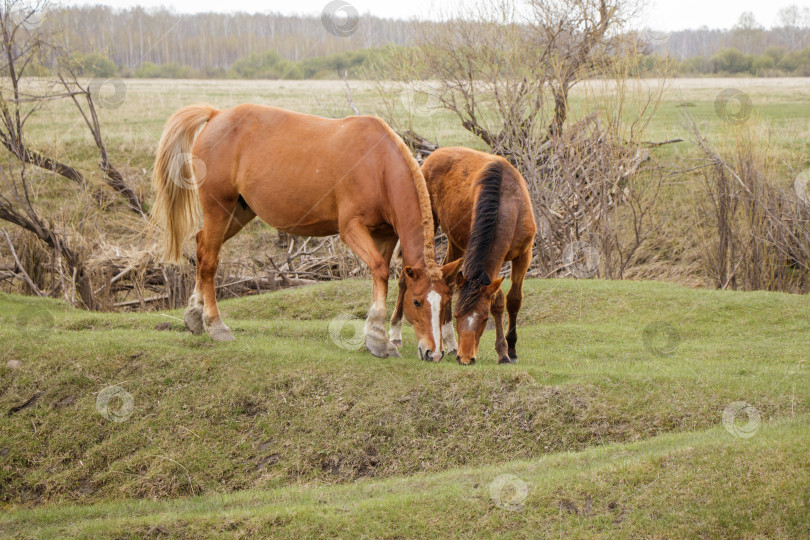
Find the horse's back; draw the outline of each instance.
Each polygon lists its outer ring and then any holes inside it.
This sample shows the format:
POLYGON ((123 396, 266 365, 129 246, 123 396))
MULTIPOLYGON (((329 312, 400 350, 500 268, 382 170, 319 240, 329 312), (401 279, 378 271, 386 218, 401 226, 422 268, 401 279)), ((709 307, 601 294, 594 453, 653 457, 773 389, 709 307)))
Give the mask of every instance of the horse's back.
POLYGON ((467 237, 472 225, 472 212, 480 189, 479 180, 491 164, 500 162, 507 173, 502 176, 501 203, 501 216, 499 228, 514 228, 515 250, 519 251, 521 246, 536 233, 536 228, 530 195, 525 181, 517 169, 502 157, 465 147, 442 147, 433 152, 425 161, 422 168, 430 194, 435 213, 444 230, 452 230, 457 237, 454 242, 463 249, 466 244, 467 237))
POLYGON ((493 163, 500 162, 510 174, 504 175, 503 180, 505 187, 520 192, 524 192, 528 201, 528 192, 525 182, 517 169, 502 157, 465 147, 442 147, 433 152, 424 162, 422 170, 430 191, 438 195, 452 191, 455 198, 466 196, 471 202, 473 193, 476 189, 476 183, 487 168, 493 163))
POLYGON ((299 155, 305 155, 309 164, 328 160, 333 161, 346 154, 367 149, 369 140, 374 141, 387 134, 377 118, 361 116, 336 119, 326 118, 264 105, 243 104, 218 113, 203 130, 198 139, 199 150, 214 154, 237 150, 242 153, 270 153, 268 157, 276 156, 281 160, 288 162, 299 155))
MULTIPOLYGON (((206 164, 207 175, 212 182, 242 196, 257 215, 272 226, 298 234, 319 235, 336 233, 339 207, 346 208, 350 200, 368 209, 379 208, 384 204, 373 197, 382 190, 370 189, 370 185, 381 185, 385 162, 391 155, 393 143, 379 119, 372 117, 349 117, 341 119, 330 119, 262 105, 246 104, 222 111, 215 115, 200 134, 194 147, 194 154, 206 164), (356 201, 362 194, 363 202, 356 201)), ((206 181, 200 183, 202 191, 217 189, 206 181)))

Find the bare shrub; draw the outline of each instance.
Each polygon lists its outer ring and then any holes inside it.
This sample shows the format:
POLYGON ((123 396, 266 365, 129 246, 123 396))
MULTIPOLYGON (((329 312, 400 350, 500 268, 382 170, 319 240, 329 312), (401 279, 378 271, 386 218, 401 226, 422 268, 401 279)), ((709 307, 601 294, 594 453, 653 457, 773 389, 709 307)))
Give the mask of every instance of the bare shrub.
POLYGON ((730 149, 723 153, 714 149, 701 134, 690 116, 690 127, 696 142, 708 162, 708 166, 702 169, 702 197, 695 199, 694 210, 696 217, 696 241, 700 249, 704 270, 714 286, 721 289, 764 290, 791 292, 807 292, 810 288, 810 206, 799 198, 792 189, 783 189, 773 184, 775 167, 752 129, 746 128, 738 132, 730 149))
POLYGON ((627 27, 642 3, 611 0, 531 1, 525 6, 509 0, 487 0, 478 3, 461 17, 444 21, 441 26, 428 23, 418 25, 415 48, 396 56, 378 73, 377 91, 384 103, 384 114, 422 159, 436 147, 415 131, 414 120, 438 108, 451 112, 465 129, 476 136, 489 151, 505 157, 518 168, 528 183, 539 227, 532 275, 622 278, 634 254, 655 227, 652 211, 660 188, 660 168, 650 161, 652 144, 643 142, 643 134, 662 96, 664 75, 652 84, 634 79, 643 45, 627 27), (622 231, 616 221, 619 206, 625 205, 633 231, 622 231), (414 95, 422 96, 419 104, 402 114, 402 104, 408 105, 414 95), (583 246, 590 260, 579 261, 583 246), (394 83, 382 80, 394 74, 394 83), (570 101, 576 91, 576 108, 570 101))
POLYGON ((0 11, 0 58, 0 72, 4 79, 0 95, 0 142, 7 152, 0 167, 0 219, 20 228, 13 238, 3 230, 9 252, 16 261, 9 279, 22 276, 27 287, 37 295, 63 296, 72 303, 91 309, 100 307, 93 294, 93 274, 86 263, 98 236, 98 230, 93 224, 94 212, 84 213, 86 203, 100 200, 89 197, 89 183, 83 173, 69 164, 49 156, 47 150, 31 147, 27 135, 27 122, 49 102, 61 99, 71 99, 84 119, 99 150, 101 170, 108 185, 126 199, 129 209, 140 218, 144 217, 139 199, 124 178, 109 160, 90 91, 79 83, 70 70, 60 71, 58 84, 31 80, 28 76, 35 66, 54 56, 59 58, 59 50, 49 43, 47 34, 37 25, 28 22, 41 16, 47 2, 27 2, 20 0, 7 0, 0 11), (50 173, 54 173, 76 184, 80 189, 76 190, 77 211, 72 216, 44 211, 36 202, 42 183, 51 180, 50 173), (21 260, 16 254, 15 240, 24 256, 21 260))

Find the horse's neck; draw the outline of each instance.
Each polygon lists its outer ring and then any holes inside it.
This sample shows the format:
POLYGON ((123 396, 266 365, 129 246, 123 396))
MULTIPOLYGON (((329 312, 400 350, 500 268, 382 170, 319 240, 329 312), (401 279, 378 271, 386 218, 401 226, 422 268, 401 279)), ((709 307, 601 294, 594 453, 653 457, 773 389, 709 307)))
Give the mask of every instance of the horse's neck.
POLYGON ((426 267, 427 262, 425 254, 425 236, 424 229, 422 225, 422 218, 417 206, 417 211, 413 217, 409 219, 400 215, 398 221, 399 225, 397 232, 399 238, 403 261, 403 265, 422 268, 426 267))
POLYGON ((408 177, 396 180, 402 183, 398 188, 390 190, 393 200, 389 203, 392 210, 397 234, 399 238, 404 266, 424 268, 429 264, 425 253, 426 235, 419 201, 413 179, 408 177))

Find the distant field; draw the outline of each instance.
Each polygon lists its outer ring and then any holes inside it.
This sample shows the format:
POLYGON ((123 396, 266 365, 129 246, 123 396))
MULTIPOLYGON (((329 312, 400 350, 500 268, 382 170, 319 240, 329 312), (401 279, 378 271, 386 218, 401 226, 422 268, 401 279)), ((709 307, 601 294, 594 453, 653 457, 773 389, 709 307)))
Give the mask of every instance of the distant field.
POLYGON ((178 311, 143 314, 99 314, 70 309, 58 301, 0 295, 0 502, 0 535, 18 537, 131 537, 158 534, 185 537, 257 535, 402 537, 425 531, 454 536, 501 534, 516 537, 748 537, 797 538, 807 536, 810 486, 810 380, 807 363, 810 305, 805 296, 696 290, 667 284, 586 280, 529 280, 519 333, 517 366, 497 366, 491 331, 485 333, 479 363, 468 369, 447 360, 434 365, 417 360, 412 330, 406 327, 404 358, 379 360, 353 346, 354 324, 329 328, 338 315, 363 317, 371 286, 367 280, 351 280, 223 302, 221 308, 238 341, 221 345, 185 332, 178 311))
MULTIPOLYGON (((678 282, 693 286, 707 285, 707 278, 697 270, 700 250, 693 243, 694 234, 689 228, 696 220, 691 204, 702 183, 697 172, 674 174, 677 170, 693 169, 700 157, 686 128, 684 114, 692 114, 709 142, 720 150, 732 144, 736 137, 751 134, 769 158, 769 181, 785 189, 791 189, 798 174, 810 168, 810 78, 765 79, 761 78, 672 79, 666 83, 660 104, 653 112, 642 140, 654 142, 683 138, 685 142, 664 146, 654 151, 672 175, 667 177, 654 218, 661 224, 648 246, 654 251, 645 257, 650 263, 631 269, 627 276, 678 282), (727 113, 735 121, 729 122, 716 112, 716 101, 721 92, 735 89, 741 92, 729 104, 727 113), (743 101, 751 107, 739 110, 743 101)), ((112 160, 126 173, 150 207, 153 196, 149 179, 154 153, 164 123, 175 110, 193 103, 208 102, 221 109, 247 102, 271 105, 321 115, 338 117, 353 114, 346 100, 344 83, 337 81, 155 80, 119 79, 102 86, 99 113, 112 160)), ((67 103, 53 102, 30 119, 30 135, 36 145, 79 167, 100 184, 97 166, 98 154, 81 120, 67 103)), ((455 115, 418 102, 412 118, 416 131, 442 145, 460 145, 483 148, 482 142, 461 127, 455 115)), ((86 220, 87 208, 78 202, 72 185, 49 175, 41 175, 37 196, 53 215, 68 221, 86 220)), ((615 111, 617 104, 611 83, 596 81, 576 87, 571 93, 571 118, 579 118, 596 110, 615 111)), ((232 260, 250 251, 276 254, 266 240, 267 227, 255 219, 244 232, 226 244, 223 260, 232 260)), ((363 113, 385 115, 384 104, 369 82, 351 81, 354 101, 363 113)), ((659 80, 632 81, 621 112, 627 118, 634 117, 647 96, 655 94, 659 80)), ((109 214, 95 221, 113 238, 117 235, 131 243, 132 229, 140 224, 120 225, 121 213, 112 220, 109 214)), ((395 115, 405 126, 409 101, 400 95, 394 95, 395 115)))
MULTIPOLYGON (((210 81, 125 79, 102 87, 102 96, 114 95, 112 107, 101 107, 101 120, 115 160, 130 166, 136 175, 151 167, 154 149, 165 122, 175 110, 192 103, 207 102, 221 109, 248 102, 270 105, 326 116, 339 116, 351 114, 345 98, 344 84, 339 81, 255 81, 233 80, 210 81)), ((661 105, 650 124, 648 139, 663 140, 687 135, 680 117, 685 109, 704 125, 708 136, 727 135, 729 126, 715 113, 715 99, 724 89, 737 89, 750 97, 752 107, 750 117, 745 125, 765 130, 774 150, 796 166, 810 165, 810 78, 754 79, 673 79, 667 82, 661 105)), ((59 144, 70 158, 83 157, 77 150, 90 142, 82 126, 66 103, 52 105, 33 119, 34 138, 45 144, 59 144)), ((417 111, 413 121, 417 131, 443 145, 466 145, 480 148, 482 143, 462 128, 451 113, 429 109, 417 111)), ((605 103, 600 97, 611 87, 600 82, 574 88, 572 95, 573 116, 581 115, 605 103)), ((368 114, 382 114, 384 110, 380 98, 368 83, 351 81, 354 99, 361 111, 368 114)), ((633 92, 637 98, 656 88, 658 81, 643 80, 634 84, 633 92)), ((407 109, 401 100, 396 99, 399 115, 404 116, 407 109)), ((85 165, 92 165, 89 154, 85 165)), ((627 107, 633 109, 632 100, 627 107)))

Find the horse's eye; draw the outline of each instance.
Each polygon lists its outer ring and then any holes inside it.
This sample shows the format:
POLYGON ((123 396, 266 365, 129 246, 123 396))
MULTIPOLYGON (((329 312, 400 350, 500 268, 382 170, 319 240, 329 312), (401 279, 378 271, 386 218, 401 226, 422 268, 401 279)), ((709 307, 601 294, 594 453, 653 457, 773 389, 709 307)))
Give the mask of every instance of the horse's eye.
POLYGON ((419 308, 423 305, 417 300, 413 300, 413 304, 418 308, 419 308))

